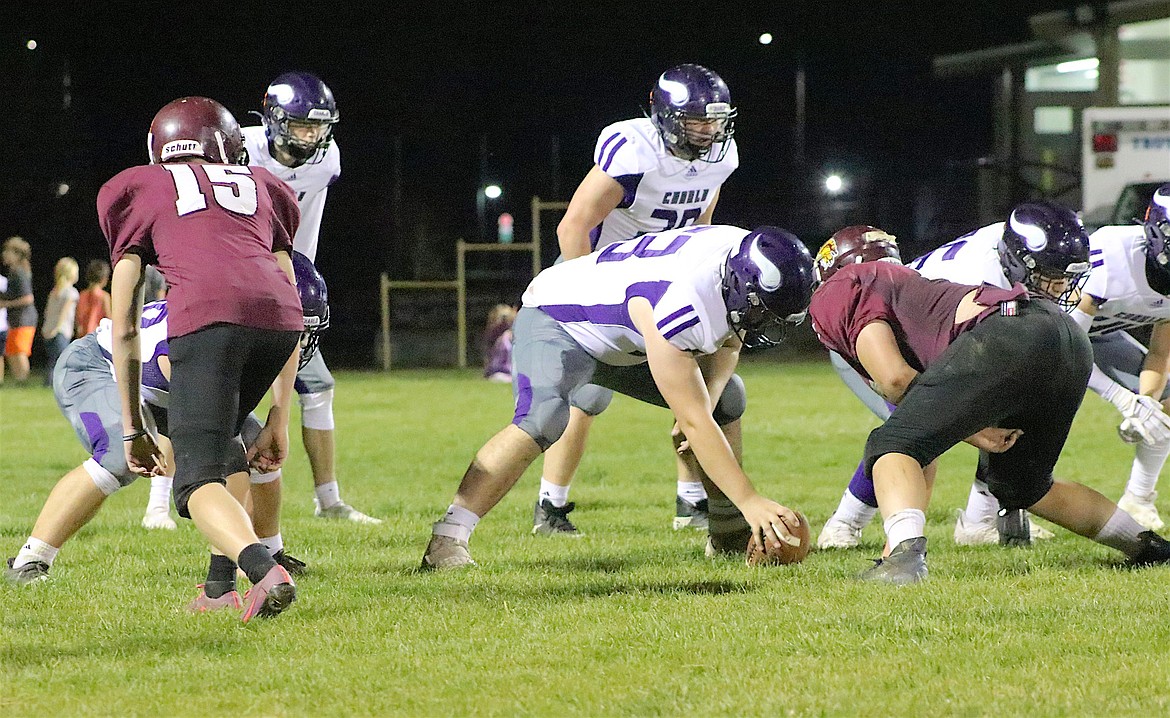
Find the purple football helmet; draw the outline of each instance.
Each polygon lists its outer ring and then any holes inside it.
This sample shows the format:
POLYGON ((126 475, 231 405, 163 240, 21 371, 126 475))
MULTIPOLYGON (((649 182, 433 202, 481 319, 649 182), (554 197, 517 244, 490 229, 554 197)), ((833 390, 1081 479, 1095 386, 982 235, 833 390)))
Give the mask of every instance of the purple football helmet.
POLYGON ((748 349, 775 346, 782 341, 789 326, 796 326, 804 320, 812 296, 814 281, 814 261, 807 248, 797 237, 786 230, 765 225, 754 230, 744 237, 738 248, 729 254, 722 272, 722 293, 728 312, 729 324, 748 349))
POLYGON ((303 369, 317 352, 320 338, 319 333, 329 327, 330 321, 327 287, 323 278, 308 258, 300 252, 293 251, 292 255, 295 278, 301 301, 305 328, 301 337, 301 350, 299 368, 303 369))
POLYGON ((331 141, 333 128, 340 116, 332 91, 316 76, 303 72, 290 72, 279 76, 268 86, 263 103, 262 119, 270 144, 288 153, 299 165, 318 162, 331 141))
POLYGON ((226 108, 214 100, 203 97, 184 97, 171 102, 160 109, 152 120, 148 134, 148 151, 151 165, 195 157, 217 164, 247 164, 248 156, 238 122, 226 108))
POLYGON ((696 64, 682 64, 667 70, 658 79, 650 95, 650 117, 666 145, 676 156, 689 161, 700 159, 709 162, 719 162, 726 156, 734 130, 734 122, 737 112, 731 105, 730 93, 726 84, 715 72, 696 64))
POLYGON ((1000 262, 1009 281, 1022 283, 1031 290, 1050 298, 1066 311, 1071 311, 1079 301, 1081 288, 1088 277, 1090 266, 1088 237, 1082 224, 1074 212, 1056 203, 1048 201, 1022 203, 1014 209, 1005 225, 999 248, 1000 262), (1067 279, 1067 283, 1059 294, 1052 294, 1048 289, 1049 283, 1067 279))
POLYGON ((1164 283, 1170 280, 1170 184, 1164 184, 1155 191, 1143 219, 1143 229, 1146 241, 1147 266, 1157 271, 1164 283))

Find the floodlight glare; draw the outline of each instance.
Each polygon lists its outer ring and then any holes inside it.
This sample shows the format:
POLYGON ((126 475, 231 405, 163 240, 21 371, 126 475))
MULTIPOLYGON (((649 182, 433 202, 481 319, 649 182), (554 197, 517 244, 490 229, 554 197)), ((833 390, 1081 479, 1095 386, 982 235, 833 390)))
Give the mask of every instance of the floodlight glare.
POLYGON ((844 180, 839 174, 832 174, 825 178, 824 184, 825 190, 832 194, 838 194, 844 189, 844 180))
POLYGON ((761 45, 767 45, 771 43, 774 37, 769 33, 764 33, 760 35, 758 40, 761 45))
POLYGON ((498 199, 502 194, 502 189, 497 185, 494 184, 484 187, 484 195, 489 199, 498 199))

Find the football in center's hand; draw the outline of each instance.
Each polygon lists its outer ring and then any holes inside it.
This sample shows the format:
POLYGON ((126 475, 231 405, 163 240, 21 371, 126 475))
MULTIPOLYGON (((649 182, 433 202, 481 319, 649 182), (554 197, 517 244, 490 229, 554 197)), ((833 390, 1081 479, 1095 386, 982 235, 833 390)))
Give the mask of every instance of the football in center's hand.
POLYGON ((799 520, 799 524, 794 526, 785 520, 783 528, 787 528, 787 533, 800 540, 798 545, 792 545, 782 542, 778 549, 769 544, 763 547, 759 546, 754 534, 749 540, 746 551, 746 562, 748 566, 782 565, 798 563, 804 560, 811 549, 811 530, 806 517, 799 511, 793 510, 799 520))

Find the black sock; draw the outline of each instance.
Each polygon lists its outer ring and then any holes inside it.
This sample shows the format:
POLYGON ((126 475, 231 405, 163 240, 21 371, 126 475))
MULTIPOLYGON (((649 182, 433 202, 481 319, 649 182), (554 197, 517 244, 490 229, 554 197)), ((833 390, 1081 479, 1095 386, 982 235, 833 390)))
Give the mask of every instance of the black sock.
POLYGON ((262 543, 255 543, 244 548, 239 555, 239 565, 253 584, 259 583, 276 563, 262 543))
POLYGON ((204 585, 204 592, 210 598, 218 598, 235 589, 235 580, 236 564, 228 557, 217 554, 211 554, 207 578, 204 585))

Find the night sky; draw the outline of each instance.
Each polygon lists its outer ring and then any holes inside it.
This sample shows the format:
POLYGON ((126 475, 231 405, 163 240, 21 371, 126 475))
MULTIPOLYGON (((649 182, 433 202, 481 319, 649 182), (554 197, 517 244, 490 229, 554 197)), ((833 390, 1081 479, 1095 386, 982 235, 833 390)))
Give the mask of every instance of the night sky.
POLYGON ((145 135, 154 111, 177 96, 206 95, 223 102, 243 124, 253 124, 267 83, 283 70, 302 69, 317 73, 333 89, 343 116, 335 135, 342 150, 343 176, 330 192, 317 262, 329 284, 341 332, 370 332, 377 322, 377 275, 384 269, 403 279, 452 276, 454 239, 476 237, 475 193, 480 180, 480 146, 486 136, 488 174, 506 193, 496 208, 515 213, 517 241, 527 239, 530 196, 567 200, 588 168, 597 134, 609 122, 641 115, 656 75, 678 62, 700 62, 722 75, 740 112, 736 128, 742 166, 726 185, 715 220, 748 227, 766 223, 789 226, 815 247, 822 231, 806 200, 808 177, 829 167, 869 178, 870 191, 850 221, 871 221, 909 237, 916 183, 940 176, 989 151, 991 144, 991 77, 934 80, 929 70, 932 56, 1029 40, 1028 15, 1076 5, 1068 2, 674 2, 670 3, 391 2, 385 10, 357 9, 357 3, 140 3, 107 10, 99 3, 5 3, 0 12, 0 88, 9 114, 3 145, 13 171, 0 190, 0 233, 23 235, 33 243, 39 305, 51 282, 51 264, 64 253, 83 261, 106 253, 93 206, 99 185, 127 166, 145 163, 145 135), (792 164, 794 75, 798 60, 807 69, 807 173, 792 164), (401 181, 395 202, 395 147, 400 148, 401 181), (63 109, 65 69, 70 77, 69 108, 63 109), (756 40, 763 31, 775 37, 766 47, 756 40), (71 188, 62 198, 55 194, 61 181, 71 188))

